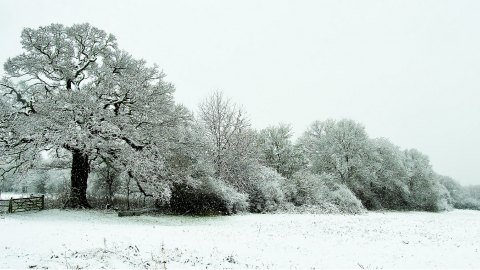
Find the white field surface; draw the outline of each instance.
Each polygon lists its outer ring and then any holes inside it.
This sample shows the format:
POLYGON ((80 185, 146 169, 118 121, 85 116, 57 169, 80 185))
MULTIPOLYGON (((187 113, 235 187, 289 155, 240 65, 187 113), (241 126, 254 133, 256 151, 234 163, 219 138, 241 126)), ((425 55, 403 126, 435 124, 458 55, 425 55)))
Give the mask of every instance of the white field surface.
POLYGON ((36 196, 36 195, 29 193, 17 193, 4 192, 0 193, 0 200, 9 200, 11 198, 17 198, 30 197, 32 195, 36 196))
POLYGON ((443 213, 409 212, 372 212, 360 215, 268 214, 252 214, 218 217, 151 216, 119 217, 114 212, 88 211, 47 210, 0 215, 0 268, 84 268, 158 268, 176 269, 195 268, 209 269, 236 268, 263 268, 302 269, 343 268, 361 269, 392 268, 480 268, 480 211, 457 210, 443 213))

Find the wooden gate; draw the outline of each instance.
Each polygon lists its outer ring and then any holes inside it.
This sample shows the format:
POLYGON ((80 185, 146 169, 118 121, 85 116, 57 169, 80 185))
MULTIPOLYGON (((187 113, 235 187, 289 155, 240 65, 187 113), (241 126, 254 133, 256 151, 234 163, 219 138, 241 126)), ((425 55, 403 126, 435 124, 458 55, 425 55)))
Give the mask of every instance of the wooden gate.
POLYGON ((0 204, 4 202, 8 202, 8 213, 12 213, 19 212, 35 210, 43 210, 44 208, 44 195, 41 196, 37 197, 18 198, 16 199, 11 198, 10 200, 2 200, 1 199, 0 204))

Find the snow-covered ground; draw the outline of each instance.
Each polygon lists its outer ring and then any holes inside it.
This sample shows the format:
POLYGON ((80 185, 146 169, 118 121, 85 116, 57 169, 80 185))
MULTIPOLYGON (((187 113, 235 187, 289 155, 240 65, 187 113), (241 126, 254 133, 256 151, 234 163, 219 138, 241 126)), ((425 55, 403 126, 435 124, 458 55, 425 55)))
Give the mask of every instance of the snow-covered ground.
POLYGON ((46 210, 2 215, 0 219, 1 238, 0 243, 0 268, 136 268, 165 268, 169 269, 186 268, 301 268, 305 269, 340 268, 366 269, 387 268, 480 268, 480 212, 461 210, 443 213, 403 212, 370 213, 358 215, 258 214, 217 217, 186 217, 158 216, 118 217, 114 212, 46 210))
POLYGON ((9 200, 11 198, 18 198, 29 197, 33 194, 29 193, 17 193, 3 192, 1 193, 0 194, 0 199, 3 200, 9 200))

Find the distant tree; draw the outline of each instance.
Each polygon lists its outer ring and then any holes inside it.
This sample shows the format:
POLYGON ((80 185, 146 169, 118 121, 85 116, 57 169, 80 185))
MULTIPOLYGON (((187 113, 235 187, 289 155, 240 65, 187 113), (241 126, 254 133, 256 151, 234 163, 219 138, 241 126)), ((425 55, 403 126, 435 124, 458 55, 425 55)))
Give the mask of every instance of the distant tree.
POLYGON ((35 189, 36 193, 45 194, 47 193, 47 185, 49 178, 48 172, 44 170, 42 170, 37 177, 36 181, 35 182, 35 189))
POLYGON ((404 150, 405 159, 404 160, 404 165, 407 171, 408 178, 407 183, 411 196, 412 206, 416 209, 430 211, 439 211, 448 209, 452 201, 449 193, 447 189, 435 179, 435 174, 432 168, 428 157, 415 149, 404 150))
MULTIPOLYGON (((458 209, 465 209, 480 210, 480 196, 475 196, 474 192, 475 186, 470 186, 464 187, 457 181, 450 177, 436 174, 435 177, 438 181, 441 184, 447 189, 452 199, 453 206, 458 209)), ((480 191, 479 186, 476 186, 479 191, 480 191)))
POLYGON ((274 211, 284 200, 281 184, 284 178, 277 172, 260 164, 262 150, 258 143, 258 133, 250 128, 250 123, 244 110, 223 96, 222 92, 217 91, 208 96, 199 106, 198 123, 204 130, 205 137, 210 149, 208 157, 209 163, 213 165, 213 179, 225 187, 224 191, 234 188, 228 192, 235 198, 235 205, 241 209, 246 207, 242 197, 248 198, 248 209, 253 212, 259 212, 274 211), (233 191, 240 193, 235 195, 233 191))
POLYGON ((284 124, 280 124, 277 126, 272 126, 265 129, 261 130, 258 139, 259 144, 262 150, 264 163, 268 166, 274 169, 283 176, 289 178, 296 172, 305 167, 307 163, 305 158, 299 149, 293 145, 291 141, 292 133, 292 129, 290 125, 284 124))
POLYGON ((172 179, 171 184, 171 193, 161 206, 163 208, 168 206, 171 212, 181 214, 205 215, 218 214, 232 214, 237 212, 246 210, 248 206, 247 200, 247 196, 238 192, 229 182, 224 179, 215 177, 215 166, 213 142, 210 137, 206 136, 208 133, 203 125, 193 122, 188 122, 178 127, 172 136, 175 138, 172 149, 166 155, 165 163, 168 169, 167 172, 168 177, 172 179))
POLYGON ((404 159, 404 154, 399 147, 394 145, 388 139, 382 138, 372 140, 372 143, 375 153, 371 168, 375 176, 374 181, 372 181, 371 187, 374 197, 370 198, 369 208, 382 208, 402 210, 409 209, 410 205, 410 191, 407 183, 409 179, 407 173, 407 171, 403 163, 404 159))
POLYGON ((480 185, 470 185, 465 187, 465 191, 467 192, 469 196, 475 199, 480 200, 480 185))
POLYGON ((245 182, 239 182, 239 174, 243 173, 245 164, 252 162, 257 162, 260 154, 256 142, 256 133, 251 129, 251 125, 243 108, 238 106, 230 101, 230 99, 224 97, 222 92, 216 91, 209 95, 204 101, 199 104, 198 117, 199 123, 204 127, 206 134, 206 138, 210 141, 212 148, 210 152, 210 157, 213 162, 215 171, 214 176, 228 181, 240 190, 244 189, 245 182))
POLYGON ((371 142, 368 137, 363 126, 349 119, 343 119, 339 121, 329 120, 323 122, 317 121, 311 124, 305 133, 299 138, 299 142, 310 164, 310 169, 313 173, 318 174, 326 173, 332 175, 338 179, 339 183, 343 184, 350 188, 358 198, 362 200, 362 203, 366 203, 368 199, 373 196, 371 189, 372 183, 375 179, 372 168, 371 167, 374 153, 371 142))
POLYGON ((102 166, 98 166, 95 170, 98 179, 96 185, 99 190, 106 199, 106 203, 112 205, 115 194, 119 192, 121 187, 120 175, 120 171, 116 168, 112 167, 111 165, 107 163, 102 166))
POLYGON ((311 124, 307 131, 303 135, 300 139, 304 151, 311 164, 311 168, 314 173, 331 173, 337 176, 343 184, 349 185, 354 181, 368 174, 367 162, 372 149, 367 135, 363 126, 349 119, 343 119, 339 121, 329 120, 323 122, 317 121, 311 124))
POLYGON ((6 73, 0 84, 0 94, 9 111, 2 111, 3 115, 0 133, 0 148, 4 158, 1 176, 8 172, 28 169, 39 156, 40 151, 64 149, 70 152, 72 162, 71 171, 71 189, 67 207, 90 207, 86 198, 87 180, 91 165, 99 160, 108 160, 121 166, 135 178, 140 186, 145 185, 149 181, 158 181, 156 187, 165 188, 167 180, 158 172, 164 169, 163 156, 168 149, 169 131, 189 115, 183 107, 175 105, 173 99, 174 86, 162 80, 166 76, 156 67, 147 67, 145 61, 133 59, 129 54, 118 49, 115 37, 87 24, 78 24, 67 28, 59 23, 37 29, 25 28, 21 35, 21 42, 25 52, 7 60, 4 66, 6 73))
POLYGON ((434 178, 447 189, 453 201, 455 208, 458 208, 463 201, 469 196, 466 192, 464 187, 457 181, 448 176, 443 176, 435 173, 434 178))
POLYGON ((469 185, 464 188, 465 194, 466 195, 465 200, 460 204, 462 205, 455 205, 459 207, 457 208, 467 209, 480 210, 480 185, 469 185))

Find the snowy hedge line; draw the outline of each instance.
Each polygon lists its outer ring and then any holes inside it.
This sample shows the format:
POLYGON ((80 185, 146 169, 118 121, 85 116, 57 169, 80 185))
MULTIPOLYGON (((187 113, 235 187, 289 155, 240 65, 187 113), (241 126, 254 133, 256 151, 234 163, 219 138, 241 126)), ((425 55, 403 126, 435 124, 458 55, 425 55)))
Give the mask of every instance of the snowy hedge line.
POLYGON ((291 126, 282 124, 258 131, 252 128, 245 110, 217 91, 206 97, 193 112, 174 101, 175 86, 165 81, 165 74, 156 65, 148 66, 145 60, 138 60, 119 48, 114 36, 87 23, 66 27, 60 24, 54 24, 36 29, 24 28, 21 35, 23 53, 8 59, 4 65, 5 75, 0 82, 0 174, 3 191, 14 188, 54 194, 67 208, 86 208, 110 205, 117 207, 139 207, 146 198, 157 206, 178 214, 230 214, 238 212, 311 211, 358 213, 368 209, 384 209, 440 211, 455 207, 479 209, 479 194, 458 185, 454 180, 435 174, 427 156, 414 149, 401 150, 386 139, 370 139, 362 125, 350 119, 315 121, 293 144, 291 126), (129 204, 135 197, 137 204, 129 204))

